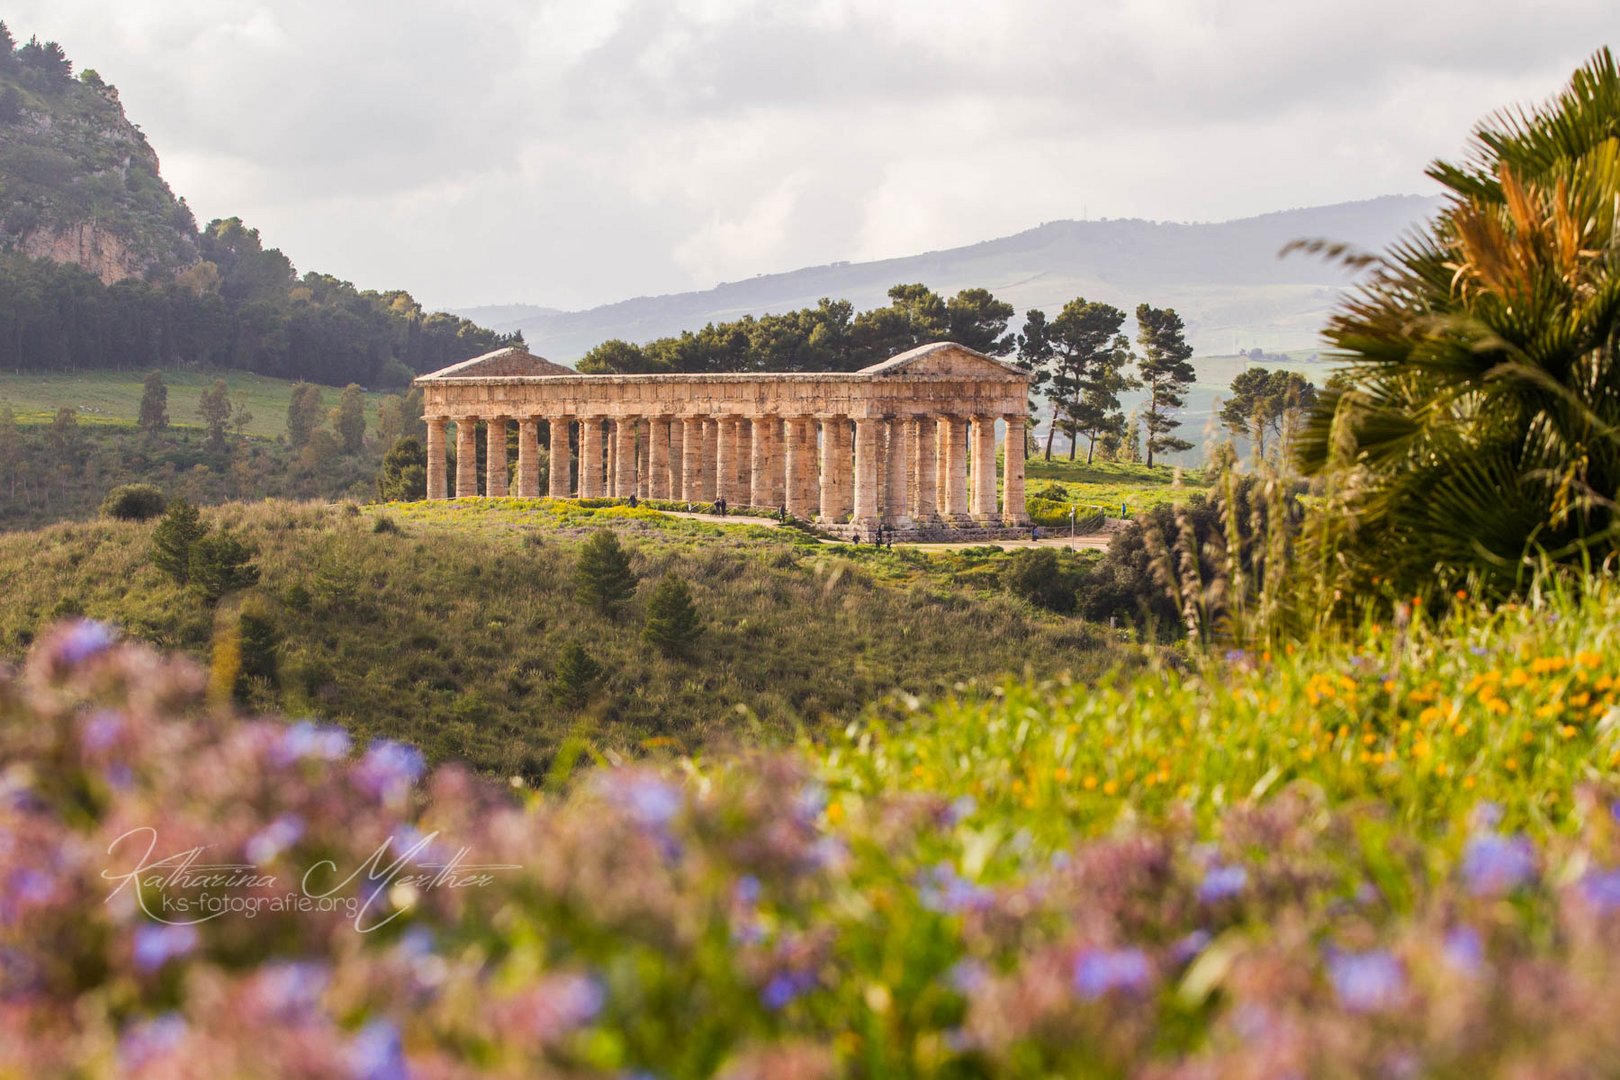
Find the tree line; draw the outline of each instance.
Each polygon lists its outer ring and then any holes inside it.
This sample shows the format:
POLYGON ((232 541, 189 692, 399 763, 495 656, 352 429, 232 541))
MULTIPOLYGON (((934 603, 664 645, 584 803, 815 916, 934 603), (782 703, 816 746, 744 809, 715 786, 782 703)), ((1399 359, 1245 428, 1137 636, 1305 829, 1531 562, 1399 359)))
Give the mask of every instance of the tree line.
POLYGON ((1027 311, 1021 333, 1010 330, 1016 309, 984 288, 968 288, 946 299, 922 283, 897 284, 888 291, 889 305, 857 313, 850 301, 822 299, 816 307, 725 322, 639 345, 614 339, 595 347, 578 363, 579 371, 591 373, 794 371, 854 371, 919 346, 950 340, 994 357, 1003 357, 1032 374, 1032 409, 1049 406, 1051 421, 1044 450, 1048 459, 1059 431, 1071 439, 1071 458, 1081 437, 1086 438, 1088 462, 1101 442, 1110 454, 1141 443, 1122 410, 1120 393, 1145 388, 1148 395, 1137 426, 1146 434, 1146 461, 1150 466, 1157 454, 1189 449, 1193 444, 1175 435, 1187 388, 1195 378, 1183 323, 1176 311, 1141 303, 1136 310, 1138 357, 1123 330, 1126 314, 1112 305, 1075 298, 1052 320, 1039 308, 1027 311))

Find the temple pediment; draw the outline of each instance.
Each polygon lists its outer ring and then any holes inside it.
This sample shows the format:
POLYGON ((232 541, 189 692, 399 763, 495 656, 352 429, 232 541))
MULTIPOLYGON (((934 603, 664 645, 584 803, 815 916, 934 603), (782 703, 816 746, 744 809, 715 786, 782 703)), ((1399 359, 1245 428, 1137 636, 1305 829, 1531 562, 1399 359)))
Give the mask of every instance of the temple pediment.
POLYGON ((508 347, 484 354, 420 377, 424 379, 571 376, 579 374, 574 370, 538 357, 519 347, 508 347))
POLYGON ((932 376, 1013 381, 1028 379, 1028 373, 1006 363, 956 343, 947 342, 920 346, 862 370, 859 374, 881 376, 885 375, 932 376))

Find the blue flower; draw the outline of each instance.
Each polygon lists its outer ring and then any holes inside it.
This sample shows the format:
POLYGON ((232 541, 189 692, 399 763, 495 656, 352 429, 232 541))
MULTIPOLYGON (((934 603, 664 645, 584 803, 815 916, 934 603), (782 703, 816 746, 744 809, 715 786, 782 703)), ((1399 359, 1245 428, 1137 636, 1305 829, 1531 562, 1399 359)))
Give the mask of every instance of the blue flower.
POLYGON ((354 775, 362 789, 372 796, 392 802, 402 799, 426 770, 426 762, 421 752, 414 747, 390 740, 375 740, 355 768, 354 775))
POLYGON ((177 1013, 169 1012, 149 1020, 135 1023, 121 1036, 118 1055, 127 1071, 135 1071, 173 1051, 187 1035, 187 1023, 177 1013))
POLYGON ((124 728, 124 719, 119 713, 109 710, 99 710, 86 718, 81 724, 80 735, 83 746, 94 753, 112 748, 124 728))
POLYGON ((172 924, 146 923, 137 928, 134 935, 133 956, 136 968, 144 972, 152 972, 162 967, 171 960, 188 954, 197 947, 199 936, 194 926, 187 924, 176 925, 172 924))
POLYGON ((958 961, 946 972, 946 979, 957 992, 965 996, 970 996, 982 988, 989 977, 989 971, 983 963, 970 957, 958 961))
POLYGON ((1405 989, 1405 974, 1400 962, 1390 953, 1379 949, 1360 953, 1334 953, 1328 957, 1329 975, 1341 1003, 1350 1011, 1367 1012, 1386 1008, 1397 1002, 1405 989))
POLYGON ((963 795, 955 799, 946 810, 945 821, 946 826, 955 826, 973 815, 977 809, 976 799, 969 795, 963 795))
POLYGON ((274 962, 262 969, 257 979, 272 1011, 284 1019, 296 1020, 313 1016, 319 1011, 320 1000, 329 982, 328 969, 322 964, 304 961, 274 962))
POLYGON ((1491 897, 1504 895, 1531 881, 1535 874, 1535 852, 1529 840, 1521 836, 1505 837, 1491 832, 1472 837, 1465 848, 1461 871, 1470 892, 1477 897, 1491 897))
POLYGON ((1152 969, 1146 954, 1139 948, 1116 949, 1095 949, 1084 952, 1076 959, 1073 975, 1073 985, 1076 993, 1084 999, 1093 1000, 1113 992, 1136 992, 1147 986, 1152 977, 1152 969))
POLYGON ((613 803, 623 809, 643 828, 658 831, 666 829, 677 815, 682 805, 681 794, 677 788, 658 777, 644 773, 610 774, 605 784, 608 796, 613 803))
POLYGON ((1177 965, 1183 965, 1189 963, 1204 950, 1212 939, 1212 935, 1207 930, 1197 929, 1187 934, 1176 943, 1172 950, 1172 958, 1177 965))
POLYGON ((1238 895, 1246 888, 1248 881, 1247 871, 1243 866, 1215 864, 1208 869, 1198 891, 1199 898, 1203 903, 1212 904, 1238 895))
POLYGON ((358 1080, 408 1080, 408 1069, 399 1032, 393 1023, 384 1019, 376 1019, 369 1022, 358 1032, 350 1044, 347 1057, 351 1076, 358 1080))

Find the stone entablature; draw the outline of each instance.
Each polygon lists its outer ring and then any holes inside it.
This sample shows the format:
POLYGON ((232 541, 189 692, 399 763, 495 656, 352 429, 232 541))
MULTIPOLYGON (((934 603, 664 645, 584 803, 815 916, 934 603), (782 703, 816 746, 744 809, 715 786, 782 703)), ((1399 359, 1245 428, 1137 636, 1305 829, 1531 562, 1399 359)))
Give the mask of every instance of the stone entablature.
POLYGON ((925 346, 858 372, 584 375, 515 349, 500 350, 419 378, 428 426, 428 498, 450 498, 446 424, 456 424, 456 495, 477 495, 477 428, 485 425, 485 494, 500 496, 508 492, 507 435, 510 424, 518 424, 518 459, 512 494, 538 496, 538 427, 545 423, 552 466, 548 494, 557 497, 631 496, 776 507, 803 518, 905 529, 941 523, 1026 524, 1023 466, 1029 376, 1017 369, 954 343, 925 346), (1008 433, 1003 505, 997 506, 996 463, 997 423, 1008 433))

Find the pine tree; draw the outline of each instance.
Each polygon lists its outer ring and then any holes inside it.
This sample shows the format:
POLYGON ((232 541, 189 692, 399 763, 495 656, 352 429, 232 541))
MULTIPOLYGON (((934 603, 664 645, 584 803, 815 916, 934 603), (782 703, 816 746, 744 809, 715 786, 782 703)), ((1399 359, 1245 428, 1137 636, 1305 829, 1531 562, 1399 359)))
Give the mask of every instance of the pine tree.
POLYGON ((238 611, 238 638, 240 653, 240 666, 236 688, 237 697, 242 699, 249 679, 261 679, 273 688, 279 681, 278 653, 282 638, 274 616, 267 604, 250 595, 238 611))
POLYGON ((637 579, 630 565, 628 553, 621 546, 615 533, 603 528, 595 533, 583 544, 575 576, 576 589, 581 600, 605 614, 612 615, 634 596, 637 579))
POLYGON ((602 673, 601 667, 578 642, 571 642, 563 651, 553 676, 552 691, 554 698, 559 705, 570 708, 581 708, 589 699, 594 688, 602 673))
POLYGON ((384 501, 415 501, 426 498, 426 451, 421 442, 414 438, 399 438, 384 456, 378 478, 378 497, 384 501))
MULTIPOLYGON (((1024 327, 1017 339, 1017 350, 1012 363, 1030 374, 1030 411, 1032 415, 1037 411, 1037 399, 1044 394, 1053 376, 1052 368, 1054 353, 1049 337, 1049 326, 1044 312, 1038 309, 1031 309, 1026 312, 1024 327)), ((1048 436, 1045 457, 1050 460, 1052 438, 1056 430, 1056 405, 1054 401, 1053 423, 1048 436)))
POLYGON ((1192 448, 1193 444, 1172 434, 1182 423, 1172 413, 1184 405, 1186 388, 1194 381, 1195 372, 1190 360, 1193 350, 1185 341, 1183 321, 1173 309, 1156 309, 1143 302, 1137 309, 1138 341, 1142 348, 1140 368, 1148 396, 1143 422, 1146 429, 1146 463, 1151 469, 1157 452, 1176 452, 1192 448))
POLYGON ((1131 384, 1123 375, 1117 340, 1126 315, 1114 306, 1077 297, 1066 304, 1047 332, 1055 355, 1055 368, 1050 395, 1056 404, 1055 419, 1071 437, 1071 460, 1074 456, 1079 433, 1103 430, 1118 407, 1117 393, 1131 384))
POLYGON ((207 533, 207 527, 202 524, 199 511, 183 498, 175 498, 154 530, 151 560, 157 568, 167 574, 178 584, 187 584, 190 578, 192 548, 207 533))
POLYGON ((702 618, 692 599, 689 587, 681 577, 671 572, 664 576, 654 590, 648 602, 643 636, 646 641, 667 655, 684 656, 704 631, 702 618))
POLYGON ((138 425, 148 436, 154 438, 167 428, 169 421, 166 409, 168 393, 160 372, 154 370, 145 377, 139 410, 138 425))
POLYGON ((224 531, 214 531, 201 536, 191 545, 189 583, 211 602, 216 602, 228 593, 253 585, 259 580, 259 570, 250 564, 257 553, 256 549, 224 531))

